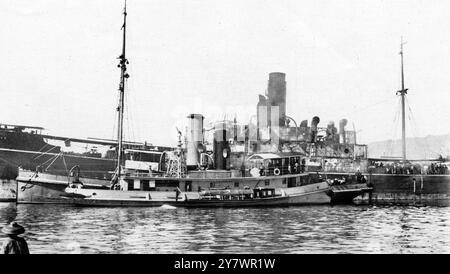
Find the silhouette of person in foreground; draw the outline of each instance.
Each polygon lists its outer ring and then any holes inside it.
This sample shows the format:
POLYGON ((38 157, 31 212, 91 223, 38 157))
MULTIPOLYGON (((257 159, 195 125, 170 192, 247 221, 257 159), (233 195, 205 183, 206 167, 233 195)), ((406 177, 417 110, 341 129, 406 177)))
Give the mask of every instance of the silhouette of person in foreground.
POLYGON ((29 251, 28 246, 24 238, 17 236, 19 235, 25 232, 25 231, 24 227, 20 225, 15 222, 12 222, 12 223, 4 227, 3 226, 2 232, 8 236, 8 237, 5 241, 2 248, 3 252, 3 254, 29 254, 29 251))

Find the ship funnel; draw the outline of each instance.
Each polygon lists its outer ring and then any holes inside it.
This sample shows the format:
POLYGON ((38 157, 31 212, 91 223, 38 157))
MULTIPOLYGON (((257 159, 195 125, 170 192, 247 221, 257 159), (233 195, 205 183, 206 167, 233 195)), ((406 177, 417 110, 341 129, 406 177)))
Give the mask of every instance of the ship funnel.
POLYGON ((188 120, 187 136, 186 145, 186 164, 189 169, 193 169, 197 168, 200 163, 200 155, 201 151, 200 150, 204 147, 202 146, 203 140, 203 123, 204 117, 200 114, 191 114, 187 116, 188 120))
POLYGON ((215 125, 213 146, 214 156, 215 170, 224 170, 228 169, 229 164, 229 159, 231 155, 231 151, 229 146, 228 137, 229 133, 227 129, 227 125, 224 121, 223 123, 218 123, 215 125))
POLYGON ((269 125, 268 120, 269 115, 268 110, 268 103, 267 98, 263 95, 259 95, 259 100, 257 106, 257 139, 259 140, 263 139, 262 132, 263 132, 267 129, 269 125))
MULTIPOLYGON (((286 112, 286 79, 285 81, 286 74, 281 72, 273 72, 269 74, 268 89, 267 87, 269 105, 273 107, 275 106, 278 107, 278 113, 274 117, 278 116, 279 121, 278 126, 285 126, 286 112)), ((270 115, 269 118, 270 120, 270 115)))
POLYGON ((310 137, 310 141, 311 143, 315 143, 316 141, 316 137, 318 129, 317 127, 318 123, 319 125, 320 119, 318 116, 314 116, 311 122, 311 126, 310 130, 311 132, 310 137))
POLYGON ((326 135, 327 137, 325 138, 329 141, 335 142, 339 142, 339 137, 337 127, 336 129, 334 121, 330 121, 327 126, 326 135))
POLYGON ((348 119, 341 119, 339 123, 339 131, 340 143, 344 144, 346 141, 345 130, 345 126, 346 126, 348 121, 346 120, 348 119))

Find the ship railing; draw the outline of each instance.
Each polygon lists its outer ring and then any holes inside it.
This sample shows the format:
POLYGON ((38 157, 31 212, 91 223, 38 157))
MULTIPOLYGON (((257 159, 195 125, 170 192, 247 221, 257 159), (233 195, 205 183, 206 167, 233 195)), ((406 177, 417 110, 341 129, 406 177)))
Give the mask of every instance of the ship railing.
POLYGON ((163 174, 159 172, 149 172, 136 170, 134 171, 129 171, 124 174, 128 177, 139 177, 146 178, 155 177, 159 177, 163 174))
POLYGON ((200 199, 217 200, 239 200, 252 199, 253 197, 253 191, 248 189, 238 189, 240 190, 232 189, 211 189, 209 190, 205 190, 200 192, 200 199))
POLYGON ((294 167, 296 166, 291 167, 287 166, 280 166, 282 167, 277 166, 273 166, 273 167, 264 168, 263 171, 263 176, 278 176, 283 175, 298 174, 302 173, 302 170, 300 166, 294 167))

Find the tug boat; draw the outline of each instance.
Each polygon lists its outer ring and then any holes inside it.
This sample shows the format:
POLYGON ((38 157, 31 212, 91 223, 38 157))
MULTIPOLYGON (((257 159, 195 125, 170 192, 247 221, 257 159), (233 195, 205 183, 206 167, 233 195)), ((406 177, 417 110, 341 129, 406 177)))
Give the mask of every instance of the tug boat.
POLYGON ((281 156, 274 154, 254 154, 245 162, 250 172, 239 173, 234 170, 187 170, 180 134, 178 149, 164 157, 169 164, 165 172, 157 175, 146 173, 142 170, 125 170, 118 183, 111 186, 111 189, 94 189, 74 181, 68 185, 63 196, 68 203, 81 206, 126 207, 150 207, 166 205, 181 207, 241 207, 264 206, 318 205, 343 204, 341 203, 351 204, 354 198, 372 190, 365 184, 346 184, 332 185, 337 181, 331 182, 299 170, 289 171, 289 166, 284 165, 300 160, 300 156, 281 156), (254 168, 259 165, 270 168, 254 168))
MULTIPOLYGON (((238 207, 261 206, 284 206, 297 205, 328 204, 332 202, 332 189, 328 182, 311 180, 309 174, 303 173, 274 175, 270 173, 266 175, 241 176, 231 171, 220 170, 191 171, 184 175, 170 173, 170 169, 162 176, 151 176, 147 174, 132 173, 123 175, 118 184, 110 189, 92 189, 76 183, 70 184, 65 190, 65 197, 68 203, 81 206, 102 206, 115 207, 120 206, 131 207, 140 206, 147 207, 167 205, 182 207, 238 207)), ((183 166, 183 151, 172 158, 172 167, 183 166)), ((283 159, 284 158, 264 158, 264 162, 283 159)))

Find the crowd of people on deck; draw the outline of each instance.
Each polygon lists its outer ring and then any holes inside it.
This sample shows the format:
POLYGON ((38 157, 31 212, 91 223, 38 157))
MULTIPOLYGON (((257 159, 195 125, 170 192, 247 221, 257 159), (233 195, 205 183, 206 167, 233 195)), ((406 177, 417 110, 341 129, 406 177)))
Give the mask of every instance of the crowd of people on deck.
POLYGON ((443 163, 432 163, 428 166, 426 165, 414 164, 410 163, 390 162, 386 163, 380 162, 373 162, 372 165, 376 171, 382 171, 387 174, 450 174, 449 169, 447 165, 443 163))
POLYGON ((443 163, 432 163, 426 170, 427 174, 450 174, 449 169, 447 165, 443 163))
MULTIPOLYGON (((310 172, 320 171, 325 172, 342 172, 349 173, 359 169, 361 172, 376 173, 413 175, 418 174, 428 174, 432 175, 439 174, 450 174, 450 172, 448 164, 438 162, 423 164, 425 163, 413 163, 409 162, 405 163, 397 161, 369 161, 369 163, 365 162, 339 161, 325 160, 323 164, 318 166, 318 169, 311 169, 310 172)), ((267 176, 302 173, 306 171, 305 159, 301 161, 294 161, 286 165, 282 165, 281 162, 273 161, 257 162, 250 166, 250 170, 255 167, 259 169, 260 176, 267 176)))
POLYGON ((324 167, 324 171, 327 172, 353 172, 353 171, 358 169, 363 170, 365 170, 364 165, 364 164, 359 163, 348 160, 344 161, 340 161, 336 162, 332 161, 325 161, 324 167))

